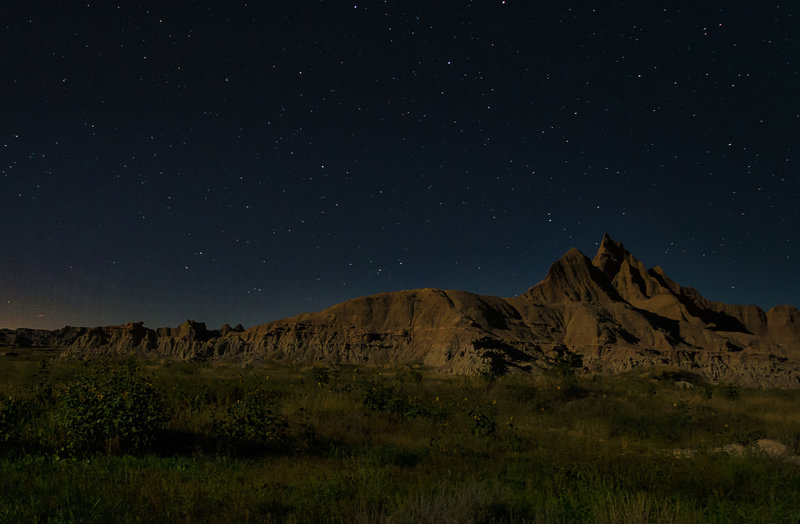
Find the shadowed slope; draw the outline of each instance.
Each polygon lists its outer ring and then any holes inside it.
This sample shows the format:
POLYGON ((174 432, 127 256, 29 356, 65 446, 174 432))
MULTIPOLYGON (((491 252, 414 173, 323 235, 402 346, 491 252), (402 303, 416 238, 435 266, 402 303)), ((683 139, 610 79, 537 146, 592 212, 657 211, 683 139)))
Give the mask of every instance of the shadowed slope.
POLYGON ((606 274, 621 297, 633 306, 679 322, 682 338, 697 347, 735 350, 747 348, 770 350, 789 350, 800 341, 800 327, 797 322, 798 312, 791 306, 778 306, 772 314, 774 319, 771 324, 766 313, 757 306, 747 305, 731 305, 707 300, 695 289, 681 286, 670 279, 659 266, 649 270, 620 244, 605 235, 592 263, 606 274))

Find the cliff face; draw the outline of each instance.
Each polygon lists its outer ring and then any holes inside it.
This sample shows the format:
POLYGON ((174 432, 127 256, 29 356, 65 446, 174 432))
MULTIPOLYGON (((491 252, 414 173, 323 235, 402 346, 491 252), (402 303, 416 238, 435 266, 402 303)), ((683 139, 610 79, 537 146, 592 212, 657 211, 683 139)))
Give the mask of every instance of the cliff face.
MULTIPOLYGON (((562 346, 581 354, 587 372, 613 373, 663 364, 689 369, 713 381, 800 388, 800 312, 792 306, 777 306, 766 312, 757 307, 722 304, 706 300, 694 289, 682 287, 668 278, 659 267, 648 269, 621 245, 606 235, 592 260, 573 248, 552 265, 545 279, 520 296, 506 299, 457 291, 423 289, 393 292, 354 299, 315 313, 304 314, 243 330, 240 326, 211 331, 204 324, 190 321, 175 328, 148 329, 139 323, 97 328, 68 328, 35 336, 37 341, 64 348, 64 356, 81 358, 132 355, 174 359, 240 359, 279 358, 293 361, 386 364, 421 362, 448 372, 469 373, 492 367, 536 371, 543 356, 562 346)), ((0 331, 0 343, 13 344, 14 332, 0 331)))

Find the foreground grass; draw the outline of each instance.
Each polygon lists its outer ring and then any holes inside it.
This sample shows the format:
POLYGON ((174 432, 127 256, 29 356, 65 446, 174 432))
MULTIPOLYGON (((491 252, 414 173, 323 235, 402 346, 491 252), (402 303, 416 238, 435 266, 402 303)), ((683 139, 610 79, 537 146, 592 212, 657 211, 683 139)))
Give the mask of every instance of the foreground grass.
POLYGON ((148 449, 127 453, 112 447, 96 453, 68 448, 58 420, 60 394, 88 365, 61 361, 41 370, 35 361, 6 361, 0 371, 0 398, 24 399, 28 406, 36 406, 12 438, 0 443, 0 522, 162 522, 166 521, 297 522, 797 522, 800 517, 800 466, 755 452, 728 455, 718 450, 728 444, 749 445, 764 437, 784 443, 788 455, 800 453, 800 393, 788 391, 766 391, 710 386, 692 377, 660 373, 597 378, 507 376, 494 380, 471 377, 445 377, 411 367, 401 369, 293 367, 275 363, 246 369, 230 364, 192 363, 145 365, 141 372, 165 397, 169 418, 148 449), (285 422, 277 439, 231 439, 219 423, 255 391, 265 391, 285 422), (695 386, 680 390, 674 382, 688 378, 695 386), (691 450, 691 458, 676 457, 675 450, 691 450))

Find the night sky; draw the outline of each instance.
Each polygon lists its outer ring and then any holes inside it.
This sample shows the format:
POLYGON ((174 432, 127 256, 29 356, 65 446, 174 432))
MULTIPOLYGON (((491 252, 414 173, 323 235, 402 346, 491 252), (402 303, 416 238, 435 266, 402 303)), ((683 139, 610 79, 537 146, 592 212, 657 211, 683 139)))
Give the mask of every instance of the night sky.
POLYGON ((592 257, 605 231, 649 266, 660 265, 679 284, 695 287, 710 300, 760 305, 800 304, 800 6, 795 2, 544 2, 499 0, 434 2, 385 1, 209 2, 3 2, 0 6, 0 327, 98 326, 142 320, 150 327, 176 325, 190 317, 217 329, 224 322, 251 326, 377 292, 424 287, 459 289, 499 296, 516 296, 545 277, 549 265, 573 245, 592 257))

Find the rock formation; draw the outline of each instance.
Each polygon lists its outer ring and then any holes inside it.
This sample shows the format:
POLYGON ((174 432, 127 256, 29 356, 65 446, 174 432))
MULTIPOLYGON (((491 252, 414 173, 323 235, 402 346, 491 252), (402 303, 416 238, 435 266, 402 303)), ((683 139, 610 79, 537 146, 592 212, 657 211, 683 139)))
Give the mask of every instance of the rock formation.
POLYGON ((175 328, 148 329, 140 323, 94 328, 64 328, 47 334, 0 330, 0 344, 15 344, 14 337, 63 348, 66 357, 131 356, 176 359, 281 359, 302 362, 389 364, 420 362, 446 372, 471 373, 491 368, 537 372, 545 358, 565 348, 581 355, 585 372, 615 373, 637 368, 667 365, 692 371, 710 380, 752 385, 800 388, 800 312, 792 306, 777 306, 766 312, 755 306, 730 305, 706 300, 695 289, 682 287, 668 278, 660 267, 648 269, 618 242, 605 235, 593 260, 574 248, 552 265, 545 279, 518 297, 502 298, 449 290, 423 289, 392 292, 354 299, 314 313, 308 313, 250 328, 224 326, 218 331, 208 330, 203 323, 188 321, 175 328))

